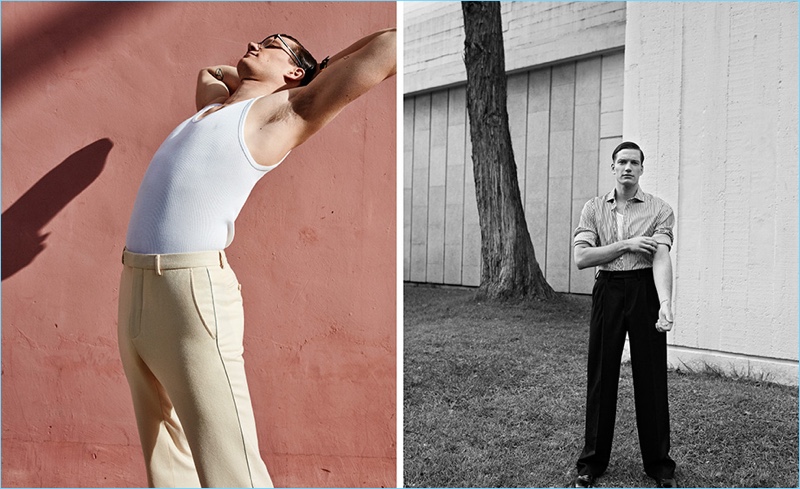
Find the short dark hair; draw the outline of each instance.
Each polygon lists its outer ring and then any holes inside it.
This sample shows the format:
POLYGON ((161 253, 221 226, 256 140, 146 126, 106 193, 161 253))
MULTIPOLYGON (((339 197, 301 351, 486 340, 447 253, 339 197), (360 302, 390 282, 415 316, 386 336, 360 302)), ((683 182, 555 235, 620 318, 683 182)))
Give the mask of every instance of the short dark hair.
POLYGON ((634 149, 639 151, 641 156, 641 163, 643 164, 645 159, 645 155, 641 149, 636 143, 628 141, 624 141, 617 146, 612 153, 612 162, 616 161, 615 160, 616 154, 620 151, 624 149, 634 149))
POLYGON ((300 86, 308 85, 318 72, 318 64, 316 60, 306 48, 294 37, 286 34, 281 34, 282 37, 290 39, 297 47, 296 55, 301 60, 301 67, 304 71, 304 75, 300 82, 300 86))

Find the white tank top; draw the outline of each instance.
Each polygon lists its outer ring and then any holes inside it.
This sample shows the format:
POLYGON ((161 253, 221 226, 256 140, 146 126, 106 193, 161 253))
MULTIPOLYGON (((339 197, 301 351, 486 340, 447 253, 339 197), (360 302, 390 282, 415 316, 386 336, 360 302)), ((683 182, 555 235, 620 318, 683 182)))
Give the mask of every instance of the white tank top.
POLYGON ((247 114, 256 98, 228 106, 199 119, 200 115, 217 103, 206 107, 179 125, 162 144, 153 157, 140 186, 129 223, 126 240, 126 248, 133 253, 154 254, 181 253, 224 249, 231 244, 234 236, 234 222, 257 181, 280 163, 270 166, 262 166, 255 162, 244 141, 244 124, 247 114))

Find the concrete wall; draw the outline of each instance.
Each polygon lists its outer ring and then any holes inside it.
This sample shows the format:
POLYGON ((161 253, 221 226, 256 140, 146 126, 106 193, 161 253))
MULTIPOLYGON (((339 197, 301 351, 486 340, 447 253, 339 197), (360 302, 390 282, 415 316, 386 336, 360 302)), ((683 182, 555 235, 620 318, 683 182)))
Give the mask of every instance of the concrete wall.
MULTIPOLYGON (((625 2, 505 2, 501 3, 508 84, 508 106, 511 134, 526 218, 538 261, 547 279, 557 291, 590 293, 594 275, 591 270, 579 271, 571 264, 571 235, 586 200, 612 187, 607 156, 620 139, 622 128, 622 91, 625 2)), ((466 74, 463 62, 464 27, 460 4, 453 2, 403 2, 404 16, 404 279, 411 281, 476 286, 480 281, 480 236, 473 177, 465 93, 466 74)))
MULTIPOLYGON (((197 70, 212 63, 236 63, 247 43, 278 31, 295 34, 321 59, 366 34, 396 23, 395 3, 60 3, 20 3, 2 4, 2 485, 32 487, 142 487, 146 482, 130 396, 116 346, 117 292, 126 227, 137 189, 152 154, 173 127, 194 112, 194 87, 197 70)), ((395 233, 396 111, 394 78, 355 102, 258 184, 238 220, 236 239, 227 251, 242 284, 245 307, 245 356, 263 455, 277 486, 394 486, 396 470, 396 240, 395 233)))
MULTIPOLYGON (((572 263, 571 235, 579 220, 581 209, 587 200, 612 188, 609 154, 622 135, 623 52, 612 53, 513 74, 508 77, 508 113, 519 184, 527 221, 538 262, 551 286, 559 292, 590 293, 595 278, 592 270, 579 271, 572 263)), ((406 209, 404 216, 404 278, 409 281, 457 285, 477 286, 480 282, 481 248, 466 104, 466 86, 460 86, 405 97, 404 116, 404 197, 406 209)))
MULTIPOLYGON (((624 42, 625 32, 625 2, 501 2, 506 69, 510 73, 545 64, 621 48, 624 42)), ((460 2, 403 2, 404 28, 404 92, 408 94, 466 82, 466 72, 463 61, 464 30, 460 2)))
MULTIPOLYGON (((670 363, 701 366, 704 361, 722 368, 792 384, 797 384, 798 308, 798 17, 796 2, 673 3, 669 2, 588 3, 502 3, 508 71, 524 70, 523 59, 536 69, 529 76, 559 61, 585 57, 624 46, 624 98, 613 102, 624 108, 605 115, 599 131, 610 136, 622 124, 622 138, 639 141, 647 154, 642 187, 670 202, 677 214, 676 245, 671 254, 675 264, 676 330, 668 335, 670 363)), ((405 215, 405 280, 437 282, 477 285, 479 278, 479 234, 474 199, 471 165, 467 164, 462 178, 450 165, 462 158, 469 162, 470 142, 465 131, 464 150, 451 151, 453 129, 461 137, 462 126, 452 127, 452 117, 465 117, 452 107, 463 99, 463 24, 458 3, 405 3, 405 135, 405 215), (465 199, 461 230, 449 218, 455 199, 465 199), (463 259, 460 271, 447 260, 460 247, 463 259)), ((573 267, 553 270, 550 264, 568 256, 567 236, 537 236, 535 227, 529 224, 536 251, 550 283, 559 291, 588 292, 586 280, 573 267)), ((529 223, 545 211, 548 223, 568 220, 567 216, 552 215, 553 203, 570 188, 551 178, 548 193, 523 191, 529 223)), ((523 133, 531 134, 531 113, 525 119, 517 93, 519 74, 509 77, 509 110, 518 164, 523 133)), ((607 137, 600 143, 597 194, 612 186, 608 156, 619 138, 607 137)), ((588 190, 580 183, 572 185, 573 221, 588 190)), ((591 103, 579 110, 578 98, 587 96, 586 87, 575 85, 575 117, 594 109, 591 103)), ((573 152, 571 172, 595 171, 574 166, 594 157, 573 152)), ((547 164, 563 168, 562 153, 549 152, 547 164)), ((554 106, 548 108, 550 125, 563 119, 554 106)), ((550 147, 558 147, 559 135, 550 134, 550 147)), ((580 144, 576 131, 569 143, 580 144)), ((527 151, 537 147, 527 140, 527 151)), ((521 188, 530 184, 520 177, 521 188)))
POLYGON ((669 334, 670 360, 675 364, 707 361, 728 369, 765 375, 782 382, 797 383, 798 327, 798 7, 796 2, 744 3, 695 3, 629 2, 625 64, 624 138, 638 140, 648 154, 641 186, 670 201, 677 215, 676 245, 672 254, 675 265, 676 330, 669 334))

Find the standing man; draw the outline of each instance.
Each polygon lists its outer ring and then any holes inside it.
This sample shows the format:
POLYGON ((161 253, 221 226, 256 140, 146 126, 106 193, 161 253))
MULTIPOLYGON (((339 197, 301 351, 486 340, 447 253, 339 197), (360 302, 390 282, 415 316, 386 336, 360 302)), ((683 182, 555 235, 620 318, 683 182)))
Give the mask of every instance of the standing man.
POLYGON ((396 30, 388 29, 364 37, 320 65, 294 37, 276 34, 250 44, 236 66, 214 66, 200 71, 196 93, 197 113, 179 125, 155 153, 140 186, 127 232, 119 304, 119 346, 124 369, 129 381, 150 487, 272 487, 272 480, 260 455, 253 412, 243 364, 243 312, 238 280, 227 262, 224 250, 233 241, 235 220, 256 182, 283 161, 287 154, 331 121, 345 106, 396 72, 396 30))
POLYGON ((670 442, 667 388, 666 332, 672 328, 672 266, 669 253, 673 242, 674 215, 670 206, 659 198, 643 192, 639 186, 639 179, 643 172, 644 153, 635 142, 623 142, 613 150, 611 168, 616 180, 616 187, 606 195, 594 198, 585 204, 574 237, 574 259, 579 270, 597 265, 599 269, 593 290, 588 359, 585 444, 576 465, 578 474, 574 487, 593 487, 596 478, 602 475, 608 466, 612 444, 621 359, 626 333, 629 337, 638 435, 645 472, 656 481, 657 487, 676 487, 674 475, 675 463, 669 456, 670 442))

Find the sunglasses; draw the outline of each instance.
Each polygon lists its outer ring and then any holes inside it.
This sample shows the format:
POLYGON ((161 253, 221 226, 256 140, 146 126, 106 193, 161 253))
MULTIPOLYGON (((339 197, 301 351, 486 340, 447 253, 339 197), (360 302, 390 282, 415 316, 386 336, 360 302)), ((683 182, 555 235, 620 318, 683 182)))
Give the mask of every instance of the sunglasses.
POLYGON ((271 43, 275 39, 279 40, 286 49, 291 56, 297 66, 301 68, 306 69, 301 61, 294 51, 279 34, 275 34, 267 37, 258 44, 262 48, 268 48, 271 43))

